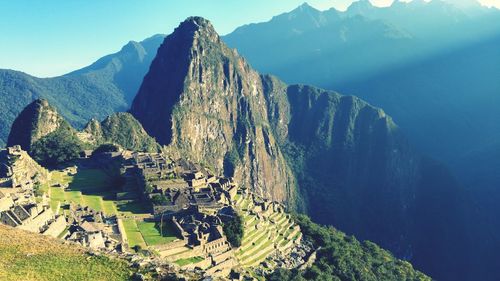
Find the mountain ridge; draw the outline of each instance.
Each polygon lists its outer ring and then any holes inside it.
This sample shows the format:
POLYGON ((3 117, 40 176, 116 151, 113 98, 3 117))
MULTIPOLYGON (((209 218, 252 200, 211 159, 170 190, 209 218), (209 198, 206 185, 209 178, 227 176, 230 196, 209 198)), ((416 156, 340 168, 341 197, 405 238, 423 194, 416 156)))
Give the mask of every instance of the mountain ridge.
POLYGON ((434 258, 422 255, 421 244, 437 243, 448 251, 455 236, 444 240, 442 229, 435 227, 449 220, 455 209, 454 202, 447 203, 446 197, 428 197, 430 193, 453 194, 458 188, 445 170, 439 175, 426 172, 429 166, 409 144, 392 120, 384 112, 353 96, 342 96, 334 92, 309 86, 287 85, 273 76, 261 75, 251 68, 243 58, 224 44, 206 20, 199 18, 189 18, 165 39, 134 101, 130 112, 141 122, 148 133, 165 145, 170 153, 177 152, 195 161, 204 160, 213 165, 214 170, 236 178, 243 186, 272 199, 286 202, 290 207, 306 211, 314 220, 324 224, 332 224, 349 233, 378 242, 398 255, 436 263, 445 251, 435 254, 434 258), (426 204, 433 204, 437 199, 450 208, 429 225, 422 218, 426 204), (433 234, 422 232, 420 228, 434 229, 433 234), (419 243, 419 249, 413 249, 413 243, 419 243))

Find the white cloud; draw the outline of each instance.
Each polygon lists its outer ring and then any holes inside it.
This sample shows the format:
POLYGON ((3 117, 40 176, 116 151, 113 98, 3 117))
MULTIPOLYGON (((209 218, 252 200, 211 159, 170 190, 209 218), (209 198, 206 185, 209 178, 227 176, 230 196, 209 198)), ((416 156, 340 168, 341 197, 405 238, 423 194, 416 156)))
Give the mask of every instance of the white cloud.
POLYGON ((493 7, 500 8, 500 0, 480 0, 480 3, 485 6, 489 7, 493 7))

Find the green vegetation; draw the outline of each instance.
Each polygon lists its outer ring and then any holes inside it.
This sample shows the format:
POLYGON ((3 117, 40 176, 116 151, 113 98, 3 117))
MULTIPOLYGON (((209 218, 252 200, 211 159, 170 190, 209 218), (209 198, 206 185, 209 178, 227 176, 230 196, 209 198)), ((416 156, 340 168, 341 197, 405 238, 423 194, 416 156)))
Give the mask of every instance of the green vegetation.
POLYGON ((56 240, 47 237, 13 229, 0 225, 0 280, 5 281, 16 281, 20 280, 27 281, 72 280, 76 281, 99 280, 120 281, 130 280, 133 270, 127 263, 121 260, 109 258, 105 256, 89 256, 80 248, 73 245, 65 245, 56 240))
POLYGON ((165 196, 160 194, 154 194, 151 198, 151 202, 155 205, 166 205, 168 202, 165 196))
POLYGON ((103 211, 108 214, 112 214, 116 213, 116 208, 112 201, 105 199, 109 194, 109 190, 112 189, 110 177, 101 170, 95 169, 80 169, 76 175, 72 176, 60 171, 53 171, 50 185, 56 184, 60 184, 68 187, 67 191, 60 187, 48 187, 48 185, 42 188, 44 191, 50 194, 51 206, 54 211, 58 203, 71 202, 85 206, 88 206, 98 211, 103 211))
POLYGON ((144 204, 134 201, 117 201, 116 204, 118 211, 121 215, 128 216, 145 214, 149 214, 149 211, 145 208, 144 204))
POLYGON ((202 257, 191 257, 193 258, 180 259, 174 262, 180 266, 184 266, 189 264, 193 264, 204 260, 204 258, 202 257))
POLYGON ((159 223, 142 221, 137 223, 138 228, 142 235, 144 240, 148 246, 152 246, 156 245, 165 244, 173 241, 177 239, 174 231, 171 226, 170 222, 165 222, 161 227, 159 223), (160 234, 160 228, 162 228, 162 234, 160 234))
POLYGON ((60 129, 53 132, 33 143, 30 152, 34 160, 35 160, 42 165, 48 167, 53 167, 78 158, 80 153, 84 149, 84 145, 71 130, 60 129))
POLYGON ((315 247, 322 247, 317 253, 317 259, 311 267, 304 271, 279 269, 267 277, 267 280, 277 281, 286 280, 322 280, 392 280, 396 281, 403 280, 432 280, 422 273, 417 271, 407 262, 395 258, 388 252, 382 249, 375 244, 370 242, 359 242, 354 237, 346 235, 332 227, 325 227, 315 224, 306 216, 301 215, 297 217, 297 223, 300 225, 306 239, 312 241, 315 247))
POLYGON ((149 136, 138 121, 129 113, 115 113, 104 120, 101 124, 102 136, 102 140, 106 142, 118 144, 127 149, 136 151, 155 152, 159 151, 160 147, 157 143, 155 139, 149 136))
POLYGON ((234 176, 234 173, 236 168, 241 162, 239 154, 237 148, 233 145, 231 150, 227 152, 224 158, 224 175, 230 177, 234 176))
POLYGON ((106 143, 97 147, 92 153, 92 155, 94 155, 107 152, 116 152, 120 151, 120 147, 118 145, 107 143, 106 143))
POLYGON ((244 232, 243 220, 239 214, 235 213, 233 218, 230 220, 224 222, 223 227, 224 234, 225 234, 229 243, 234 247, 240 247, 241 245, 244 232))
POLYGON ((138 245, 142 248, 146 248, 146 244, 140 231, 137 225, 137 223, 135 219, 127 218, 128 219, 123 219, 123 223, 125 230, 128 239, 129 247, 132 248, 138 245))

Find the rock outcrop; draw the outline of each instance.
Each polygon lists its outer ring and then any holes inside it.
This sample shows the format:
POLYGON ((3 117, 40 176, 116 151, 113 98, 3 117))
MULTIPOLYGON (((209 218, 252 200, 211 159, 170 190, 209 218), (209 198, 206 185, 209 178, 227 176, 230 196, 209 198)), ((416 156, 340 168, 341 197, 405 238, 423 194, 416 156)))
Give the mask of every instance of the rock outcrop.
POLYGON ((131 112, 143 125, 147 132, 163 145, 168 145, 171 151, 231 176, 246 187, 252 188, 255 192, 280 201, 292 202, 294 198, 294 179, 271 129, 268 114, 264 85, 260 75, 256 72, 234 51, 225 46, 209 22, 201 18, 189 18, 178 27, 173 34, 167 37, 158 52, 131 108, 131 112))
POLYGON ((12 126, 8 139, 8 146, 20 145, 23 150, 30 151, 31 146, 38 140, 59 129, 68 130, 72 129, 68 122, 65 121, 63 117, 61 117, 53 107, 49 105, 48 101, 44 99, 37 99, 26 107, 15 120, 12 126))
POLYGON ((33 156, 32 148, 40 144, 37 142, 49 137, 55 139, 51 144, 52 148, 57 149, 63 142, 72 141, 77 142, 80 146, 84 144, 90 147, 95 147, 101 144, 108 143, 117 144, 126 149, 138 151, 158 152, 161 148, 154 138, 150 137, 139 122, 129 113, 116 113, 109 116, 101 122, 95 119, 91 119, 82 131, 78 131, 71 126, 63 117, 59 115, 57 110, 49 104, 47 100, 40 100, 35 101, 26 107, 16 119, 12 127, 9 137, 9 146, 20 145, 22 149, 27 151, 33 156))
POLYGON ((94 119, 89 122, 83 132, 87 133, 92 137, 88 138, 95 144, 110 143, 118 144, 127 149, 135 151, 144 151, 155 152, 161 149, 160 147, 154 138, 150 137, 143 128, 141 124, 129 113, 120 112, 122 113, 116 113, 109 116, 100 123, 94 119))

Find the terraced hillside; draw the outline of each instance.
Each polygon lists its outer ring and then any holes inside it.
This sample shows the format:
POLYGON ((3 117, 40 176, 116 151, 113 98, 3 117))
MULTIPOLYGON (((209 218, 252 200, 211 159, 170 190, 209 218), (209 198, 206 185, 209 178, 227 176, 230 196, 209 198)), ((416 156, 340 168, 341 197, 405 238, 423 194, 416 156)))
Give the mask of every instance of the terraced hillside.
POLYGON ((59 240, 45 236, 19 230, 0 224, 0 280, 5 281, 16 281, 20 280, 27 281, 70 280, 78 281, 81 280, 101 280, 112 281, 131 280, 132 270, 127 263, 121 260, 102 256, 90 256, 80 247, 73 245, 64 244, 59 240))
POLYGON ((244 219, 244 234, 241 247, 237 249, 235 254, 237 259, 242 267, 253 267, 258 265, 276 251, 286 253, 295 243, 299 243, 302 236, 299 226, 294 223, 290 215, 285 213, 282 208, 277 209, 271 208, 264 212, 258 212, 251 195, 237 195, 236 205, 244 219))
POLYGON ((134 195, 132 199, 122 194, 133 193, 134 183, 126 181, 124 186, 118 189, 112 178, 104 170, 96 169, 84 169, 73 170, 69 169, 51 172, 51 180, 46 184, 42 186, 40 191, 46 193, 50 198, 50 203, 54 212, 67 212, 60 206, 70 203, 87 206, 97 211, 101 211, 108 216, 116 215, 122 222, 129 247, 139 246, 142 248, 163 242, 169 242, 175 238, 167 235, 161 236, 154 226, 153 222, 144 222, 143 218, 151 216, 141 203, 137 201, 138 196, 134 195))

